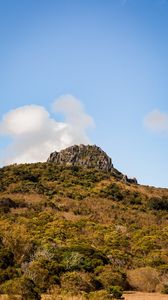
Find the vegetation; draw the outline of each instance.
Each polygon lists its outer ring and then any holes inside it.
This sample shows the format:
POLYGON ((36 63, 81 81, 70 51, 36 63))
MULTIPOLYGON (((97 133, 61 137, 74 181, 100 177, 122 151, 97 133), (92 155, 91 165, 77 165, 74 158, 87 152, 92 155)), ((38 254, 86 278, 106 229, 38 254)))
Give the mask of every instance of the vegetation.
POLYGON ((12 165, 0 169, 0 294, 20 295, 21 299, 40 299, 42 294, 47 299, 62 299, 60 295, 68 294, 75 297, 80 294, 81 299, 121 299, 123 289, 135 289, 143 291, 162 291, 167 293, 168 281, 168 218, 167 212, 168 208, 168 190, 127 183, 107 172, 102 172, 95 169, 83 169, 77 166, 73 167, 56 166, 52 163, 38 163, 34 164, 12 165))

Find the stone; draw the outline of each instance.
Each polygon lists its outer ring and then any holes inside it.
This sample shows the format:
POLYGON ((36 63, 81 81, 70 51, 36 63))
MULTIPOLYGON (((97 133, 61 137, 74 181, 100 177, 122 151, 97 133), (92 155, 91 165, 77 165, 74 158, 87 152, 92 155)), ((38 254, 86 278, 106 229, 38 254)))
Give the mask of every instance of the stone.
POLYGON ((51 153, 47 161, 49 163, 54 163, 58 165, 70 166, 74 166, 86 168, 94 168, 101 171, 110 172, 116 179, 124 182, 127 184, 131 183, 133 184, 137 184, 137 182, 136 178, 128 178, 127 175, 124 175, 116 169, 113 166, 111 158, 99 147, 95 145, 85 145, 81 144, 79 145, 75 145, 62 150, 60 152, 54 151, 56 152, 51 153))
POLYGON ((122 181, 127 184, 127 183, 138 184, 138 182, 136 178, 135 177, 131 178, 128 178, 127 175, 123 175, 122 181))
POLYGON ((81 166, 85 168, 93 168, 109 172, 113 170, 113 166, 111 158, 99 147, 95 145, 86 145, 80 144, 82 145, 76 145, 72 146, 60 151, 61 152, 53 152, 48 159, 47 162, 52 163, 50 162, 55 163, 59 165, 74 166, 81 166))

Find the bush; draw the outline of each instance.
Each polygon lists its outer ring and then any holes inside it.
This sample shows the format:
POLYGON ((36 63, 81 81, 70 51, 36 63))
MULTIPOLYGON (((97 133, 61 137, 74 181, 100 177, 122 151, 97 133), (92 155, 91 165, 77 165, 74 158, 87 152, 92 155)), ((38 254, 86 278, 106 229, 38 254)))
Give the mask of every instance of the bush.
POLYGON ((150 209, 159 210, 166 210, 167 212, 168 208, 168 198, 164 197, 161 198, 157 197, 152 197, 151 199, 150 197, 149 203, 149 207, 150 209))
POLYGON ((10 250, 3 248, 1 249, 0 250, 0 267, 1 269, 5 269, 9 266, 13 266, 14 264, 14 256, 13 254, 10 250))
POLYGON ((92 272, 98 266, 104 265, 108 263, 108 258, 102 252, 90 247, 75 246, 77 247, 65 248, 63 249, 62 258, 62 263, 67 271, 75 271, 73 270, 87 271, 92 272))
POLYGON ((127 275, 128 281, 131 287, 134 289, 145 292, 155 292, 156 290, 156 288, 159 283, 159 275, 156 269, 149 267, 143 267, 138 269, 130 270, 127 273, 127 275))
POLYGON ((109 293, 105 290, 101 290, 99 291, 91 292, 88 297, 89 300, 106 300, 111 299, 111 295, 109 295, 109 293))
POLYGON ((20 274, 18 274, 18 270, 15 268, 9 267, 5 269, 0 269, 0 284, 6 281, 10 281, 8 280, 15 278, 20 274))
POLYGON ((162 290, 163 295, 164 294, 168 294, 168 285, 165 285, 163 289, 162 290))
POLYGON ((33 281, 34 280, 28 279, 30 278, 23 277, 21 281, 21 299, 24 300, 40 300, 41 298, 41 297, 33 281))
POLYGON ((96 275, 96 279, 102 284, 103 288, 108 290, 111 286, 119 286, 125 288, 123 289, 127 289, 128 285, 127 287, 126 275, 123 273, 114 271, 112 266, 110 265, 105 265, 107 266, 99 267, 97 268, 96 275))
POLYGON ((93 285, 93 280, 90 274, 88 273, 73 271, 75 272, 70 272, 64 273, 61 277, 61 288, 67 292, 71 292, 73 294, 77 294, 82 291, 88 293, 95 290, 94 283, 93 285))
POLYGON ((112 296, 116 299, 121 299, 123 292, 122 288, 119 286, 111 286, 109 289, 110 294, 112 294, 112 296))
POLYGON ((26 277, 27 277, 32 280, 37 287, 38 287, 39 291, 44 292, 46 291, 49 286, 50 282, 49 281, 49 274, 48 270, 43 267, 38 261, 32 261, 26 269, 25 272, 26 277))
POLYGON ((117 201, 122 201, 123 199, 123 195, 122 191, 118 185, 114 183, 111 184, 100 191, 100 196, 102 196, 106 198, 106 197, 117 201))
POLYGON ((21 286, 20 279, 18 278, 14 278, 16 279, 7 280, 3 283, 0 286, 0 294, 4 294, 15 295, 21 294, 21 286))

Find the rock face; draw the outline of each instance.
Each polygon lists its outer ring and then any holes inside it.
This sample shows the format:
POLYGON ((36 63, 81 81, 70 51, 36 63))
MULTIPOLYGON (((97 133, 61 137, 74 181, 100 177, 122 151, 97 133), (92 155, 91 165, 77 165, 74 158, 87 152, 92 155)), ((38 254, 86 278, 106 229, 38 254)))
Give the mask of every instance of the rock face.
POLYGON ((86 145, 80 144, 82 145, 76 145, 72 146, 60 151, 61 152, 55 152, 51 153, 47 161, 47 162, 52 163, 54 163, 58 165, 71 166, 81 166, 84 168, 94 168, 103 171, 107 172, 111 172, 113 176, 127 184, 137 184, 137 182, 136 178, 128 178, 127 175, 124 175, 116 169, 113 166, 111 158, 99 147, 95 145, 86 145))
POLYGON ((122 181, 126 183, 129 183, 138 184, 137 179, 134 177, 132 178, 128 178, 127 175, 123 175, 122 181))
POLYGON ((48 159, 47 162, 52 162, 60 165, 81 166, 87 168, 95 168, 100 170, 107 171, 109 172, 113 170, 113 166, 111 158, 99 147, 95 145, 87 145, 80 144, 82 145, 76 145, 72 146, 60 151, 61 152, 53 152, 48 159))

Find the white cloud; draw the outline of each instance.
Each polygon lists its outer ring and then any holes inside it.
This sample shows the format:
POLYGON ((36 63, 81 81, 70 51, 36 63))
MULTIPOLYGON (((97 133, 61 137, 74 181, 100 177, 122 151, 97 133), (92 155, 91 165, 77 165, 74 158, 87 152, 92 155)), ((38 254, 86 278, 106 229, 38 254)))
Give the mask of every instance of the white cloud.
POLYGON ((67 96, 62 96, 56 100, 53 104, 53 109, 55 112, 59 112, 65 115, 65 122, 72 125, 74 129, 77 128, 84 131, 86 127, 90 126, 94 126, 94 122, 92 118, 87 114, 85 113, 84 108, 81 102, 80 103, 77 99, 70 95, 65 95, 67 96))
POLYGON ((85 113, 84 109, 80 101, 70 95, 65 95, 56 100, 53 105, 54 111, 61 113, 65 116, 65 122, 60 122, 56 121, 43 106, 31 105, 24 106, 10 111, 5 115, 0 123, 0 131, 1 135, 9 136, 11 138, 11 142, 7 149, 4 149, 3 154, 3 160, 0 165, 4 164, 19 163, 31 162, 46 161, 50 153, 56 150, 58 151, 69 146, 82 143, 86 144, 90 142, 87 133, 87 128, 88 128, 94 125, 93 119, 85 113))
POLYGON ((145 117, 144 122, 145 126, 149 129, 155 132, 162 133, 168 133, 168 113, 164 113, 158 110, 153 110, 145 117))
POLYGON ((30 105, 28 106, 20 107, 7 113, 3 118, 0 129, 5 133, 13 136, 17 136, 33 132, 40 130, 40 129, 47 120, 49 118, 49 114, 43 107, 35 105, 30 105))

